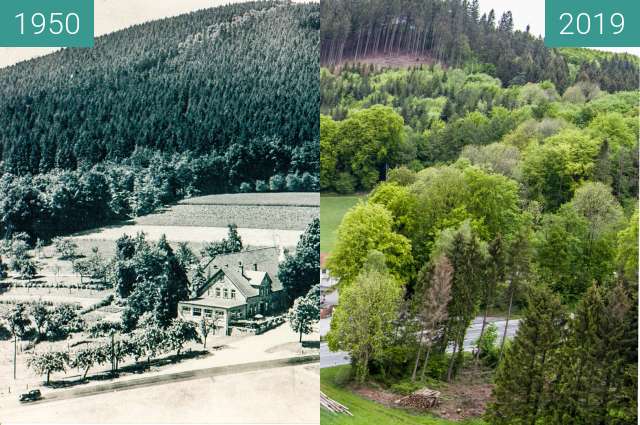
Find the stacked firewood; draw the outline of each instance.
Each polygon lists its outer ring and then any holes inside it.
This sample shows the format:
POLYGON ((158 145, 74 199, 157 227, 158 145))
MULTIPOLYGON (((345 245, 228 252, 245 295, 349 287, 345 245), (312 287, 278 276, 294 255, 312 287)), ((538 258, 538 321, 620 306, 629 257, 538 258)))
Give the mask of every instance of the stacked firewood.
POLYGON ((417 410, 426 410, 434 407, 438 405, 440 396, 440 392, 426 388, 423 388, 412 393, 395 401, 395 403, 401 406, 417 410))
POLYGON ((350 416, 354 416, 350 412, 348 408, 336 401, 328 397, 322 392, 320 394, 320 404, 328 410, 334 413, 341 413, 346 414, 350 416))

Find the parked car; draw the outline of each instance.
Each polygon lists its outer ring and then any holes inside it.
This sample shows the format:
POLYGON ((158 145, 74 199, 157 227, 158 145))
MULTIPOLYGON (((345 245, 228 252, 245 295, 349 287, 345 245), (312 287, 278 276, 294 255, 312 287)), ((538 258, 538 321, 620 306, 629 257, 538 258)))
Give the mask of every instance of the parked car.
POLYGON ((41 391, 37 389, 28 392, 20 395, 19 400, 21 402, 27 402, 36 401, 42 398, 41 391))

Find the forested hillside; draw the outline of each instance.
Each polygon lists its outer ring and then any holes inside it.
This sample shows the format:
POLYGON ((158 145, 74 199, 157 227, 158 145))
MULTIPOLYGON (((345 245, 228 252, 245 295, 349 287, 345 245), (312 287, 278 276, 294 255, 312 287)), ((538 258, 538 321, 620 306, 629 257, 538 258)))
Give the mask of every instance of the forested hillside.
POLYGON ((459 69, 446 70, 437 65, 398 70, 378 70, 365 65, 344 66, 335 73, 323 68, 321 72, 322 101, 321 108, 321 186, 323 190, 344 193, 370 190, 393 167, 404 166, 417 172, 427 166, 454 162, 461 156, 474 164, 487 166, 519 182, 529 198, 540 202, 544 210, 553 210, 570 199, 576 187, 586 180, 600 181, 611 186, 619 202, 632 208, 638 193, 638 91, 606 93, 587 78, 561 92, 551 82, 531 83, 504 88, 499 80, 486 74, 465 72, 459 69))
POLYGON ((638 88, 638 61, 628 55, 586 56, 582 57, 574 52, 546 48, 542 39, 534 36, 527 31, 515 31, 511 11, 497 17, 494 13, 480 14, 478 0, 399 0, 389 1, 367 0, 357 2, 346 0, 329 0, 321 2, 321 59, 323 64, 329 66, 339 64, 345 61, 358 62, 374 55, 406 54, 416 58, 426 56, 453 66, 466 66, 475 71, 482 71, 499 78, 505 86, 530 82, 550 81, 562 92, 585 72, 604 90, 630 90, 638 88))
POLYGON ((93 49, 69 49, 0 70, 0 141, 3 176, 0 182, 0 236, 22 230, 41 237, 102 223, 109 219, 147 213, 160 205, 193 194, 231 191, 316 190, 318 178, 318 85, 319 5, 295 5, 270 1, 231 5, 135 26, 97 39, 93 49))

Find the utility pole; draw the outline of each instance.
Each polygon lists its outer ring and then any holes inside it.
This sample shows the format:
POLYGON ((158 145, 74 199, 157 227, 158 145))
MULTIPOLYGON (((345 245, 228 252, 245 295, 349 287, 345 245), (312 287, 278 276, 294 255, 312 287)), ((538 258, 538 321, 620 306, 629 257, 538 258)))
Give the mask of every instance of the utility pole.
POLYGON ((13 372, 13 376, 14 382, 16 379, 16 372, 17 352, 17 334, 14 333, 14 351, 13 372))

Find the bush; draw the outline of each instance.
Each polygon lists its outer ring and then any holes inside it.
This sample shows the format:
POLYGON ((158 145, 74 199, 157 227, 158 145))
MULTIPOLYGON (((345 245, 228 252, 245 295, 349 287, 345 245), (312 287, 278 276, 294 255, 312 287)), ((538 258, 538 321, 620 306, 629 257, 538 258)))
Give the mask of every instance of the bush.
POLYGON ((350 173, 346 172, 339 173, 335 183, 335 188, 338 193, 343 194, 352 194, 355 190, 356 180, 350 173))
POLYGON ((253 192, 253 188, 251 184, 252 183, 244 182, 242 183, 241 184, 239 190, 242 193, 249 193, 253 192))
POLYGON ((257 180, 255 183, 255 191, 261 193, 270 191, 269 190, 269 186, 265 181, 261 180, 257 180))
POLYGON ((296 174, 288 174, 286 178, 286 185, 287 191, 294 192, 300 191, 302 188, 302 179, 296 174))
POLYGON ((319 189, 319 181, 318 177, 307 172, 305 172, 302 177, 302 190, 307 192, 311 192, 318 191, 319 189))
POLYGON ((485 364, 490 367, 496 367, 498 362, 499 354, 499 348, 496 344, 497 340, 497 328, 495 324, 491 323, 486 327, 482 337, 477 341, 480 352, 479 357, 483 362, 485 364))
POLYGON ((269 181, 269 185, 270 191, 275 192, 280 192, 285 190, 286 186, 286 182, 285 177, 280 174, 279 174, 272 176, 269 181))

